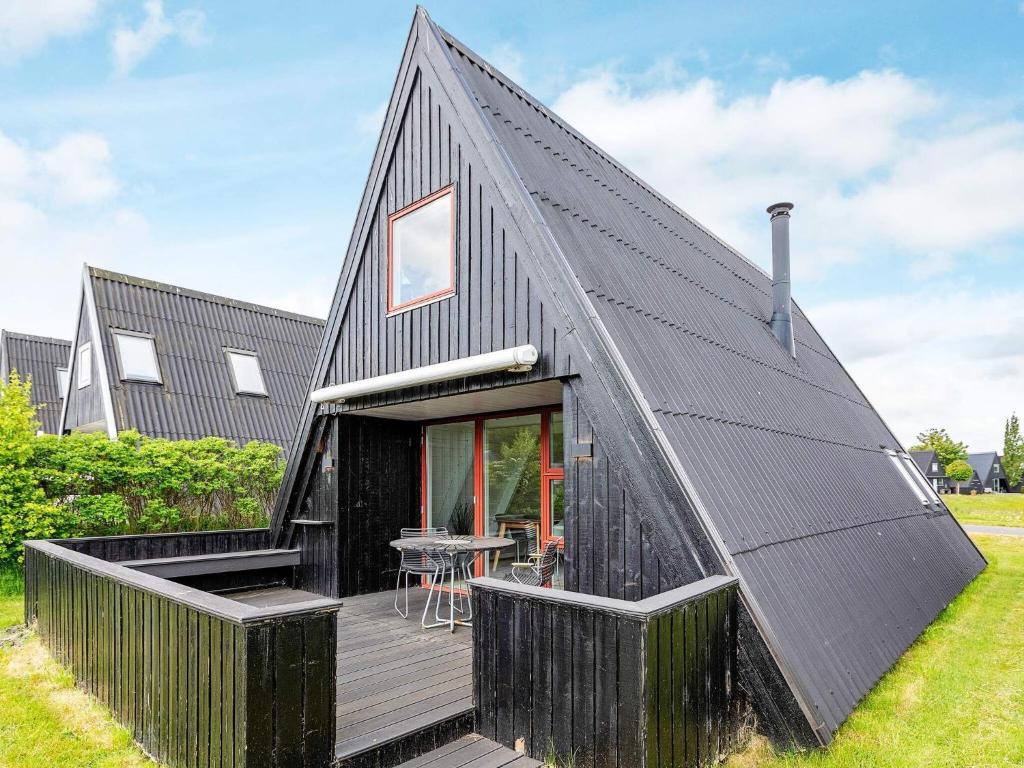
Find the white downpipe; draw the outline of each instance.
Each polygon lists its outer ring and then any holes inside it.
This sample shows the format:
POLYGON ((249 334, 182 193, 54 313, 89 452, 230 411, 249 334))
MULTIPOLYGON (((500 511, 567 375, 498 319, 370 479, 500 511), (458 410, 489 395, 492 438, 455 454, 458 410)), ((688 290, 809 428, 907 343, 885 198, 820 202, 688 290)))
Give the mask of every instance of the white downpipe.
POLYGON ((501 371, 522 372, 529 371, 539 358, 538 350, 532 344, 515 347, 435 364, 347 383, 330 386, 313 391, 309 399, 315 403, 341 403, 352 398, 501 371))

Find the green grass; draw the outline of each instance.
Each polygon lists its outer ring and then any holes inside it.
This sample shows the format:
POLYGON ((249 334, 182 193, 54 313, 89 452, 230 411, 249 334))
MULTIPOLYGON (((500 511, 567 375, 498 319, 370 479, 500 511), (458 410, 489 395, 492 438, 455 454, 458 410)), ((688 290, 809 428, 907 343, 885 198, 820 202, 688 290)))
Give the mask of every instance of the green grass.
MULTIPOLYGON (((775 755, 763 740, 756 740, 747 751, 730 759, 728 768, 975 768, 1024 765, 1024 539, 996 536, 974 537, 991 564, 925 632, 852 714, 829 749, 800 754, 775 755)), ((18 577, 0 573, 0 768, 121 768, 154 766, 132 743, 128 733, 110 719, 108 712, 75 688, 71 674, 50 659, 36 637, 8 629, 22 620, 20 585, 18 577), (5 645, 4 636, 17 638, 5 645)))
POLYGON ((1024 527, 1024 494, 980 494, 975 496, 950 494, 942 497, 954 516, 962 523, 1016 527, 1024 527))
POLYGON ((1024 539, 982 535, 973 537, 989 560, 989 567, 936 620, 866 698, 839 731, 830 749, 800 754, 775 755, 762 739, 755 741, 746 752, 729 760, 727 768, 928 768, 1024 766, 1024 539))
POLYGON ((113 721, 107 710, 75 687, 72 674, 51 659, 38 639, 18 626, 23 620, 22 582, 19 571, 0 571, 0 768, 156 768, 156 764, 151 761, 134 745, 128 732, 113 721))

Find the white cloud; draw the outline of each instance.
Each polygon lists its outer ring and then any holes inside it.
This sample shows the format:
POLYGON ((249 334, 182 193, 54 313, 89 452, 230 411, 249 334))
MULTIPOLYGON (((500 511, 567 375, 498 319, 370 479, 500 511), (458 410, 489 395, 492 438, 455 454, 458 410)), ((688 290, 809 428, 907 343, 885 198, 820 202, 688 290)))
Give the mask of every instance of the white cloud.
POLYGON ((39 50, 52 38, 70 36, 81 32, 87 28, 94 17, 100 0, 4 0, 0 5, 0 60, 14 60, 39 50))
POLYGON ((941 425, 978 450, 999 448, 1003 420, 1014 410, 1024 415, 1024 292, 1006 277, 1020 261, 1019 244, 1024 236, 1024 209, 1019 196, 1024 172, 1024 123, 974 112, 966 105, 896 71, 864 72, 842 81, 813 78, 778 79, 766 92, 735 95, 711 79, 683 82, 667 78, 652 86, 646 74, 634 79, 608 70, 588 77, 563 93, 553 106, 558 113, 717 233, 763 264, 771 260, 765 205, 783 198, 797 203, 793 227, 794 275, 803 283, 841 264, 884 270, 883 290, 903 293, 803 307, 903 442, 910 443, 919 430, 941 425), (978 275, 969 289, 963 273, 978 275), (998 254, 1016 254, 997 262, 998 254))
POLYGON ((0 302, 0 327, 65 337, 69 334, 75 302, 76 280, 62 278, 76 275, 83 261, 106 263, 127 254, 137 254, 149 227, 139 214, 118 204, 119 183, 113 170, 110 149, 100 135, 85 133, 68 134, 49 147, 37 148, 20 143, 0 132, 0 251, 5 279, 11 284, 46 289, 15 291, 0 302))
POLYGON ((953 282, 936 284, 930 291, 890 294, 867 299, 832 302, 807 309, 815 325, 905 445, 909 445, 917 433, 929 427, 944 427, 974 450, 1001 450, 1003 420, 1014 411, 1024 416, 1024 335, 1024 290, 968 288, 953 282))
POLYGON ((525 75, 523 69, 525 58, 520 50, 511 43, 502 41, 492 48, 485 57, 490 62, 501 72, 514 81, 521 84, 525 82, 525 75))
POLYGON ((720 84, 706 78, 680 86, 670 82, 640 90, 629 77, 607 70, 577 84, 558 97, 554 109, 616 157, 727 240, 755 259, 767 261, 764 206, 780 198, 795 201, 799 223, 794 225, 795 271, 805 279, 819 277, 832 265, 865 261, 877 254, 902 253, 908 266, 936 253, 948 267, 952 256, 1024 234, 1024 206, 1012 205, 1024 173, 1024 122, 988 122, 945 99, 928 87, 895 71, 863 72, 847 80, 834 81, 819 77, 778 80, 765 94, 730 96, 720 84))
POLYGON ((179 12, 171 18, 165 16, 162 0, 148 0, 143 4, 147 16, 136 29, 122 26, 115 31, 112 38, 112 48, 116 73, 122 76, 127 74, 152 53, 161 42, 174 35, 187 45, 195 47, 206 42, 205 27, 205 15, 201 10, 189 9, 179 12))
POLYGON ((97 203, 110 198, 117 192, 119 185, 110 167, 111 155, 106 141, 100 135, 79 133, 65 136, 51 149, 39 154, 40 166, 50 178, 54 200, 64 203, 97 203))

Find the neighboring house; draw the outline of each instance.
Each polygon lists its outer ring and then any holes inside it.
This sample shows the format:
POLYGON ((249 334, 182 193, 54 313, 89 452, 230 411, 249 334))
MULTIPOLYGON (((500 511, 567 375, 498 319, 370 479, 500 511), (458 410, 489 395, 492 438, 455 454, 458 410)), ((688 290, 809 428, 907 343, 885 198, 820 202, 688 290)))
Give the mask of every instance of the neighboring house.
MULTIPOLYGON (((542 539, 564 535, 564 587, 571 592, 629 601, 656 596, 715 574, 738 576, 741 592, 736 690, 758 714, 759 727, 780 744, 827 744, 855 706, 946 605, 986 566, 984 560, 801 309, 789 301, 788 204, 771 207, 777 282, 440 28, 420 8, 415 18, 360 206, 271 526, 277 547, 298 540, 309 554, 302 589, 342 597, 394 588, 397 559, 388 544, 407 526, 442 526, 494 535, 536 521, 542 539)), ((516 613, 488 643, 536 659, 548 651, 534 643, 529 614, 516 613)), ((530 685, 529 662, 499 687, 508 722, 506 746, 519 734, 519 684, 530 685)), ((582 676, 636 653, 639 646, 618 645, 613 632, 596 643, 590 633, 577 649, 600 656, 582 676)), ((476 575, 505 575, 505 557, 477 559, 476 575)), ((644 700, 639 684, 618 682, 618 701, 644 700)), ((682 639, 662 634, 663 654, 682 639)))
POLYGON ((909 452, 915 464, 937 493, 945 492, 950 488, 950 483, 935 451, 913 451, 909 452))
POLYGON ((85 266, 71 362, 69 392, 61 417, 61 431, 103 431, 112 437, 129 428, 149 436, 185 440, 217 435, 243 444, 254 439, 287 446, 291 440, 324 324, 321 320, 271 308, 85 266))
POLYGON ((972 484, 976 480, 985 491, 998 492, 1009 492, 1009 485, 1002 464, 1001 458, 997 452, 979 452, 968 454, 968 462, 974 470, 976 477, 972 479, 972 484))
POLYGON ((0 380, 7 381, 11 372, 16 370, 23 381, 28 375, 32 378, 31 397, 32 403, 38 407, 37 418, 41 424, 41 433, 58 434, 62 401, 67 384, 67 368, 71 342, 66 340, 15 333, 0 329, 0 380))

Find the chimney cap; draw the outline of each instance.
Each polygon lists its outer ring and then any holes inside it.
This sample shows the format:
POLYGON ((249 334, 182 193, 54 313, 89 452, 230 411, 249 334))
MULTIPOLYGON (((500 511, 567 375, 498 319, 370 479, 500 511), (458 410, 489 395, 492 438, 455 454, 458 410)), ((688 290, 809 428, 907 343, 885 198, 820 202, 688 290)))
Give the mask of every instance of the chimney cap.
POLYGON ((773 217, 781 215, 788 215, 790 211, 795 207, 791 202, 779 202, 771 205, 767 208, 767 212, 773 217))

